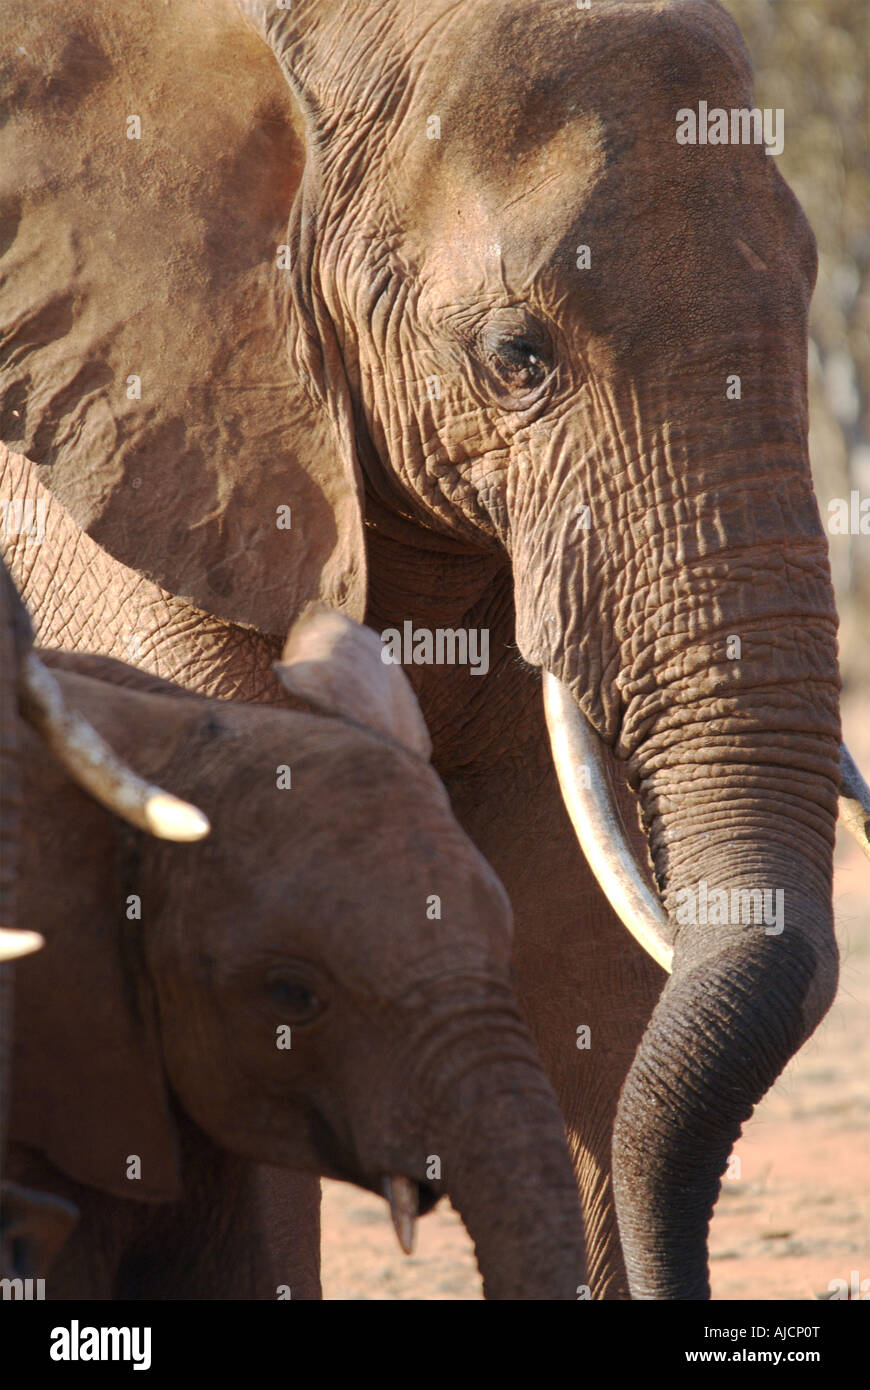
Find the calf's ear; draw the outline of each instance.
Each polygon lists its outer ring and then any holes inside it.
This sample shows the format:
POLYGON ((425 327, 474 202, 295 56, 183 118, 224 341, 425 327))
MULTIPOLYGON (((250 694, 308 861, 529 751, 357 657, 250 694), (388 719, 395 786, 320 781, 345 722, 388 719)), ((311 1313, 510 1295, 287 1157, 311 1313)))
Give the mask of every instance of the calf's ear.
POLYGON ((287 690, 324 714, 346 718, 389 737, 427 760, 431 754, 431 741, 419 704, 408 680, 399 666, 383 661, 384 649, 376 633, 321 603, 308 607, 289 633, 280 662, 274 666, 287 690))

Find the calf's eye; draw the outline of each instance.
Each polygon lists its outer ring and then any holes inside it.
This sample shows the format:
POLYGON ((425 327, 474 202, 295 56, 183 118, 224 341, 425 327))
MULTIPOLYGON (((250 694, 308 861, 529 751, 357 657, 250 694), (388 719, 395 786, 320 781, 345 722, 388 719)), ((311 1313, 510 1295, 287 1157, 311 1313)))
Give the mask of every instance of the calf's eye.
POLYGON ((310 1021, 319 1015, 325 1007, 325 1003, 307 982, 290 976, 277 974, 269 977, 268 984, 270 998, 279 1011, 283 1021, 301 1023, 310 1021))

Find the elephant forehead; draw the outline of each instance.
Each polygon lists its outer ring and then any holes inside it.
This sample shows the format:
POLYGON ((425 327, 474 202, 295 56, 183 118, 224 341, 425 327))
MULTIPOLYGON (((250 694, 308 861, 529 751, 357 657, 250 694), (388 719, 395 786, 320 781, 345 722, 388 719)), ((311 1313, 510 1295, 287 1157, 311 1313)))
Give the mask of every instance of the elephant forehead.
POLYGON ((320 960, 337 978, 364 991, 395 993, 434 975, 474 969, 488 973, 507 970, 510 938, 507 910, 490 872, 467 856, 432 856, 412 841, 392 847, 370 842, 367 853, 351 852, 325 866, 323 875, 293 875, 292 884, 281 884, 274 900, 271 929, 279 935, 278 950, 293 947, 307 957, 320 960))
POLYGON ((231 984, 241 976, 249 980, 301 959, 320 967, 341 987, 368 997, 395 998, 431 979, 469 974, 505 978, 510 964, 510 918, 506 897, 494 874, 455 827, 425 826, 425 814, 409 825, 412 808, 408 803, 383 806, 376 824, 370 807, 363 823, 334 802, 312 825, 313 807, 302 802, 292 835, 260 833, 260 858, 253 860, 243 844, 239 853, 210 860, 203 853, 197 893, 198 930, 194 937, 180 925, 162 938, 162 946, 173 958, 182 957, 195 971, 203 952, 215 961, 216 975, 231 984))
MULTIPOLYGON (((432 951, 463 952, 466 947, 480 959, 506 961, 510 931, 508 900, 497 878, 455 820, 442 784, 429 764, 389 740, 337 720, 254 708, 229 710, 210 737, 193 731, 185 746, 199 769, 188 790, 210 817, 213 833, 185 858, 162 851, 179 871, 162 875, 175 904, 184 910, 194 883, 202 932, 212 946, 236 943, 253 956, 277 960, 295 950, 363 978, 370 971, 373 949, 388 952, 412 974, 432 951), (248 924, 244 937, 237 934, 241 922, 248 924)), ((182 948, 197 953, 201 944, 185 938, 182 948)))
POLYGON ((429 103, 440 96, 442 112, 451 119, 439 138, 465 137, 469 148, 510 161, 540 140, 547 140, 579 109, 648 120, 657 99, 678 104, 697 95, 715 98, 710 84, 748 93, 751 73, 747 52, 734 21, 711 0, 593 0, 588 11, 557 0, 515 0, 477 5, 469 16, 467 7, 456 29, 443 28, 423 69, 421 86, 429 103), (462 43, 455 42, 460 27, 462 43))
POLYGON ((584 11, 568 4, 517 0, 512 4, 480 4, 471 16, 463 6, 462 45, 455 45, 456 30, 447 27, 439 34, 422 69, 405 122, 408 139, 396 176, 409 190, 408 206, 424 233, 468 237, 470 228, 505 250, 514 238, 528 257, 530 239, 545 217, 552 235, 572 234, 571 221, 600 183, 603 172, 626 160, 651 173, 680 152, 675 138, 677 110, 697 100, 744 104, 751 96, 749 67, 739 34, 725 13, 705 0, 599 3, 584 11))

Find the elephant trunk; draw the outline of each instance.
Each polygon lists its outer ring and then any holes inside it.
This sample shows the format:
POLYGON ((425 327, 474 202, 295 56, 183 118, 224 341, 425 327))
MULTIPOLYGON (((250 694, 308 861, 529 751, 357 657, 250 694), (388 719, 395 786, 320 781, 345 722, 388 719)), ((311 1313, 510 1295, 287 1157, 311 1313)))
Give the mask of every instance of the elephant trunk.
POLYGON ((449 1066, 444 1068, 444 1037, 432 1054, 441 1059, 433 1068, 422 1061, 419 1093, 431 1096, 428 1155, 442 1155, 442 1180, 474 1243, 487 1300, 577 1300, 585 1283, 585 1256, 579 1201, 559 1107, 528 1033, 508 998, 502 1005, 465 1006, 454 1015, 456 1038, 449 1041, 449 1066))
POLYGON ((706 1249, 707 1229, 722 1175, 744 1122, 790 1058, 821 1020, 833 998, 838 973, 831 904, 833 834, 836 811, 836 757, 832 748, 830 771, 809 776, 795 767, 741 769, 729 775, 706 764, 681 766, 682 791, 657 789, 655 775, 641 788, 645 806, 654 803, 654 856, 676 938, 673 969, 623 1087, 614 1134, 614 1190, 632 1297, 651 1299, 701 1299, 709 1296, 706 1249))
MULTIPOLYGON (((730 1153, 753 1108, 826 1012, 834 996, 838 971, 832 908, 833 853, 840 774, 839 688, 833 627, 815 546, 782 564, 786 585, 766 584, 764 623, 717 625, 737 599, 743 575, 722 575, 713 612, 699 611, 687 626, 701 639, 667 651, 666 660, 630 686, 620 738, 630 781, 638 793, 650 851, 674 946, 673 969, 624 1084, 613 1133, 614 1191, 630 1286, 634 1298, 701 1299, 709 1296, 706 1250, 708 1224, 730 1153)), ((740 558, 757 576, 765 573, 764 556, 740 558)))
MULTIPOLYGON (((640 919, 639 940, 671 974, 623 1086, 614 1129, 613 1178, 617 1217, 633 1297, 687 1299, 708 1297, 706 1238, 709 1219, 733 1145, 755 1105, 824 1014, 833 997, 837 976, 831 898, 840 755, 836 619, 824 537, 812 491, 803 435, 803 412, 754 420, 748 444, 733 421, 715 441, 701 425, 674 427, 645 465, 639 496, 625 513, 619 507, 620 467, 598 468, 590 510, 595 523, 579 547, 582 575, 567 532, 549 549, 547 568, 524 565, 518 591, 520 649, 573 694, 575 704, 614 752, 638 797, 661 903, 651 903, 632 871, 611 875, 618 892, 640 919), (535 581, 558 586, 569 599, 546 605, 550 627, 534 618, 535 581), (678 507, 660 506, 674 476, 683 482, 678 507)), ((549 698, 548 719, 557 760, 569 765, 574 745, 565 731, 566 700, 549 698)), ((520 538, 523 557, 542 550, 539 527, 520 538)), ((566 795, 572 818, 582 832, 587 803, 566 795)))
POLYGON ((468 1102, 468 1114, 462 1142, 452 1159, 448 1148, 450 1195, 473 1241, 487 1300, 576 1300, 585 1281, 584 1253, 578 1195, 555 1097, 538 1067, 517 1068, 506 1086, 504 1076, 479 1077, 480 1092, 468 1102))

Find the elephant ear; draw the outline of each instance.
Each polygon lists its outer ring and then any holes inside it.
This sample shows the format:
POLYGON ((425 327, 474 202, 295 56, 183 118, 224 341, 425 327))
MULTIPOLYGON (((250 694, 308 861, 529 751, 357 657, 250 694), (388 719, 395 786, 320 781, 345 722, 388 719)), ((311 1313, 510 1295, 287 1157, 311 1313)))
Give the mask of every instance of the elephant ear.
MULTIPOLYGON (((72 1179, 127 1199, 173 1202, 182 1195, 179 1145, 165 1074, 153 993, 143 963, 142 932, 147 929, 148 901, 137 901, 138 836, 79 790, 59 767, 35 734, 25 729, 23 743, 28 771, 23 811, 26 830, 21 847, 21 921, 29 925, 38 923, 46 938, 45 949, 17 964, 10 1132, 13 1141, 39 1151, 72 1179)), ((113 724, 98 714, 102 683, 57 674, 64 687, 77 680, 76 692, 93 686, 94 700, 73 700, 106 737, 121 738, 120 720, 135 723, 137 694, 113 691, 110 697, 119 707, 113 724)))
POLYGON ((426 760, 431 756, 431 741, 419 704, 408 680, 399 666, 382 662, 383 647, 375 632, 322 605, 312 605, 293 627, 286 642, 281 661, 274 666, 286 688, 323 713, 348 719, 386 735, 426 760))
POLYGON ((307 278, 311 256, 301 251, 300 212, 307 137, 305 119, 270 50, 233 6, 144 0, 129 8, 108 0, 10 0, 2 6, 0 102, 8 116, 0 135, 0 332, 5 347, 0 380, 0 434, 39 465, 39 476, 91 536, 116 558, 202 610, 268 633, 282 633, 304 603, 316 597, 362 618, 366 588, 362 493, 351 399, 334 333, 307 278))

